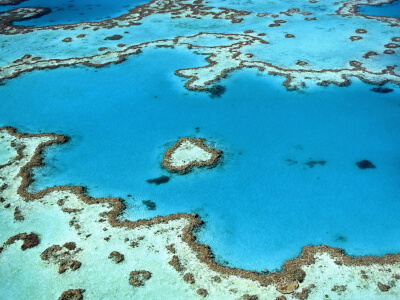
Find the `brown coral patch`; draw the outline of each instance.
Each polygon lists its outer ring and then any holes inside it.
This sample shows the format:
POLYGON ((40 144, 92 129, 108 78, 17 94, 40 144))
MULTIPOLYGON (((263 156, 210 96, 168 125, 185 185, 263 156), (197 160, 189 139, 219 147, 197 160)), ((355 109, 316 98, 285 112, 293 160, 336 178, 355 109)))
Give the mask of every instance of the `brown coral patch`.
POLYGON ((285 34, 285 38, 294 38, 296 37, 292 34, 285 34))
POLYGON ((260 298, 256 295, 252 295, 246 294, 242 296, 243 300, 257 300, 260 298))
POLYGON ((146 281, 150 279, 152 274, 148 271, 144 270, 140 270, 138 271, 134 271, 130 272, 129 283, 134 286, 143 286, 145 282, 146 281))
POLYGON ((120 262, 124 261, 124 255, 116 251, 112 251, 114 252, 111 252, 108 258, 110 258, 112 260, 116 263, 120 263, 120 262))
POLYGON ((196 292, 197 294, 202 296, 205 297, 208 295, 208 291, 206 289, 202 288, 198 289, 196 292))
POLYGON ((72 40, 72 38, 68 37, 66 38, 65 38, 61 41, 64 42, 71 42, 72 40))
POLYGON ((71 271, 75 271, 81 267, 81 262, 74 259, 75 255, 82 249, 76 247, 75 243, 70 242, 63 245, 62 247, 58 245, 54 245, 49 247, 42 252, 40 256, 42 260, 55 264, 59 265, 59 271, 58 269, 59 274, 66 272, 69 268, 71 271))
POLYGON ((296 65, 303 66, 308 65, 308 63, 304 61, 298 60, 296 63, 296 65))
POLYGON ((183 279, 187 282, 191 284, 195 283, 195 281, 194 277, 192 273, 185 273, 183 279))
POLYGON ((370 51, 366 53, 363 55, 363 59, 364 58, 368 59, 369 57, 378 55, 379 54, 373 51, 370 51))
POLYGON ((118 34, 114 35, 104 38, 104 40, 119 40, 124 36, 120 35, 116 35, 118 34))
POLYGON ((21 249, 24 250, 35 247, 36 246, 40 243, 39 236, 34 233, 27 234, 25 233, 20 233, 18 234, 13 236, 8 239, 5 243, 5 245, 10 245, 17 241, 18 240, 22 240, 23 242, 22 246, 21 244, 21 249))
POLYGON ((355 41, 360 40, 363 38, 360 36, 352 36, 349 38, 351 41, 355 41))
POLYGON ((82 300, 83 298, 83 293, 86 291, 83 289, 69 289, 71 290, 64 291, 58 299, 59 300, 82 300))
POLYGON ((390 39, 394 42, 400 42, 400 37, 393 37, 390 39))
POLYGON ((346 289, 347 289, 345 285, 334 285, 332 289, 331 290, 331 291, 342 292, 346 291, 346 289))
POLYGON ((392 43, 387 43, 389 44, 385 44, 384 47, 389 48, 396 48, 400 47, 400 44, 392 43))
POLYGON ((21 209, 20 211, 19 207, 16 207, 14 210, 14 219, 18 221, 23 221, 25 219, 23 215, 22 214, 21 209))
POLYGON ((386 49, 388 50, 384 50, 383 53, 385 54, 389 54, 390 55, 395 53, 395 51, 391 49, 386 49))
POLYGON ((364 29, 356 29, 355 33, 356 32, 358 34, 364 34, 368 32, 364 29))
POLYGON ((174 254, 176 253, 176 251, 173 244, 169 244, 171 245, 167 245, 166 248, 168 251, 174 254))
POLYGON ((183 271, 184 269, 178 257, 179 256, 174 255, 170 262, 168 263, 171 265, 175 268, 175 270, 179 272, 179 271, 183 271))
POLYGON ((361 62, 355 61, 351 61, 349 62, 350 66, 351 66, 357 69, 361 68, 362 64, 361 62))
POLYGON ((132 248, 136 248, 139 244, 138 242, 134 241, 130 243, 130 245, 132 248))
POLYGON ((378 282, 378 288, 381 290, 379 291, 386 292, 391 288, 389 285, 383 284, 380 282, 378 282))

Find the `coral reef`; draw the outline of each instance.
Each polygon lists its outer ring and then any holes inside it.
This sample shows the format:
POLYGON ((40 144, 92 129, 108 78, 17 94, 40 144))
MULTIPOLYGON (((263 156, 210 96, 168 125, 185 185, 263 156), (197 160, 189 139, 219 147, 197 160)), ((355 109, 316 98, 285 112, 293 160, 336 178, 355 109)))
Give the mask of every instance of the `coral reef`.
POLYGON ((213 149, 206 146, 205 145, 202 139, 180 138, 173 147, 169 148, 164 154, 162 162, 162 166, 168 170, 174 172, 183 174, 187 173, 191 171, 193 167, 214 167, 217 163, 221 156, 222 151, 213 149))
POLYGON ((51 246, 44 250, 40 255, 41 259, 50 263, 58 265, 59 267, 58 273, 61 274, 65 272, 69 269, 72 271, 75 271, 81 267, 81 262, 74 259, 77 253, 81 251, 82 249, 76 247, 75 243, 69 242, 62 246, 56 245, 51 246))
POLYGON ((148 271, 144 270, 141 270, 137 271, 132 271, 130 274, 129 281, 131 285, 136 286, 140 286, 144 285, 145 281, 149 280, 151 277, 151 273, 148 271))
POLYGON ((22 240, 23 242, 22 246, 21 244, 21 249, 24 250, 32 248, 38 245, 40 242, 38 235, 34 233, 26 234, 28 233, 20 233, 18 234, 13 236, 8 239, 4 244, 3 248, 8 245, 10 245, 14 243, 19 240, 22 240))
POLYGON ((83 293, 86 291, 83 289, 69 289, 71 290, 64 291, 60 297, 59 296, 58 300, 82 300, 83 298, 83 293))
POLYGON ((114 251, 110 253, 109 258, 115 262, 115 263, 119 263, 123 261, 124 261, 124 255, 116 251, 114 251))

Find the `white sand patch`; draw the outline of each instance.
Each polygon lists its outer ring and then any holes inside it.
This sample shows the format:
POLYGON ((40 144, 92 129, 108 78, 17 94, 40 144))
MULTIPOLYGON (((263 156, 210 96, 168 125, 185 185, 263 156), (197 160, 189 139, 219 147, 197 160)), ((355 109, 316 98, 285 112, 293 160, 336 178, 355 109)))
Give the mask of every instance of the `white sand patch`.
POLYGON ((190 141, 186 140, 186 141, 182 142, 180 146, 171 154, 170 160, 170 164, 175 167, 181 167, 189 164, 193 162, 203 162, 210 160, 213 154, 207 151, 206 151, 200 147, 190 141))

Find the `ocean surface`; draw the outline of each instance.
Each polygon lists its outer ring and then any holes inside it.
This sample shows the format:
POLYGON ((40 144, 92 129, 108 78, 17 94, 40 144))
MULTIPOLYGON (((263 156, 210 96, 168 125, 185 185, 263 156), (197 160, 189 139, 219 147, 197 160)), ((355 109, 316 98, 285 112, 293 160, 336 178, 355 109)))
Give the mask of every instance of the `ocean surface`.
MULTIPOLYGON (((122 63, 97 69, 79 66, 32 72, 5 82, 0 88, 0 126, 12 126, 25 133, 53 132, 71 136, 71 142, 46 150, 45 167, 36 170, 34 190, 56 185, 82 185, 88 187, 89 194, 96 197, 113 196, 122 197, 127 205, 125 216, 133 220, 180 212, 199 214, 206 224, 197 234, 201 242, 210 245, 219 262, 230 266, 262 271, 279 269, 285 261, 298 255, 303 246, 326 244, 343 248, 350 255, 380 255, 400 252, 400 229, 398 222, 400 203, 400 87, 388 84, 383 87, 393 90, 385 94, 372 91, 374 87, 354 78, 348 87, 330 86, 326 87, 312 86, 300 91, 289 92, 282 84, 285 78, 262 75, 254 70, 236 70, 220 83, 227 91, 220 97, 211 98, 208 93, 188 91, 184 86, 186 79, 174 75, 174 70, 207 65, 204 57, 182 48, 170 49, 148 49, 122 63), (222 162, 214 169, 197 170, 184 176, 170 174, 160 166, 163 155, 181 136, 206 138, 207 144, 224 152, 222 162), (359 169, 355 163, 367 159, 375 165, 376 169, 359 169), (147 181, 168 176, 170 181, 158 185, 147 181)), ((42 18, 26 21, 26 25, 38 26, 56 23, 96 20, 118 14, 133 2, 125 0, 114 1, 111 6, 108 1, 61 2, 56 5, 66 10, 57 10, 54 3, 30 0, 18 6, 41 6, 54 8, 52 13, 42 18)))
POLYGON ((51 9, 51 12, 39 18, 17 22, 14 24, 26 26, 34 26, 34 27, 51 25, 77 23, 78 22, 88 22, 99 21, 110 18, 115 17, 128 12, 128 10, 140 4, 149 2, 145 0, 120 0, 116 1, 102 0, 71 0, 63 1, 41 0, 28 0, 16 5, 0 6, 0 11, 5 11, 13 8, 22 7, 41 7, 51 9))
POLYGON ((385 4, 378 6, 374 6, 360 5, 358 11, 363 14, 379 16, 397 17, 400 18, 400 2, 399 0, 395 0, 390 4, 385 4))
POLYGON ((381 254, 400 251, 400 229, 397 225, 398 219, 400 187, 400 90, 393 86, 393 92, 385 94, 371 92, 371 86, 355 80, 350 87, 312 87, 302 92, 288 92, 281 84, 282 78, 261 76, 250 70, 234 72, 225 82, 226 92, 219 98, 211 98, 205 93, 187 91, 183 86, 183 79, 173 75, 174 69, 204 64, 201 56, 182 51, 153 49, 131 58, 124 63, 99 69, 79 67, 34 72, 8 82, 0 90, 0 124, 14 126, 24 132, 56 132, 71 136, 71 143, 48 150, 45 162, 47 166, 37 171, 33 188, 37 190, 54 185, 86 185, 93 196, 119 196, 124 198, 128 207, 125 215, 132 219, 147 218, 179 212, 198 212, 207 225, 199 232, 200 241, 210 244, 220 262, 227 261, 231 266, 261 270, 279 268, 284 261, 298 255, 303 245, 327 244, 342 247, 351 255, 381 254), (182 136, 206 138, 210 145, 225 151, 222 163, 214 169, 197 171, 184 176, 169 174, 159 166, 163 153, 182 136), (364 159, 370 160, 377 168, 360 170, 355 163, 364 159), (150 184, 146 180, 168 175, 171 179, 163 185, 150 184), (144 200, 152 200, 156 205, 156 210, 147 210, 144 200), (156 60, 158 68, 146 68, 156 60), (313 161, 326 163, 312 165, 313 161))

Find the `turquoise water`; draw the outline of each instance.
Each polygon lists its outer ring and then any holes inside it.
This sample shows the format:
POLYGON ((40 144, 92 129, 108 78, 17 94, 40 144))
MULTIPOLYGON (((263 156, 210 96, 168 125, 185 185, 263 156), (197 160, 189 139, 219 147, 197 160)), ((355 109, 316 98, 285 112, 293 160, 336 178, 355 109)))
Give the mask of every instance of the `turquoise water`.
POLYGON ((211 98, 205 93, 187 91, 183 86, 185 80, 173 74, 174 70, 206 64, 203 57, 184 50, 152 49, 130 58, 124 63, 99 69, 79 67, 36 72, 25 74, 0 86, 0 125, 14 126, 24 132, 55 132, 65 134, 72 138, 69 144, 49 149, 45 162, 47 166, 37 171, 34 190, 54 185, 86 185, 93 196, 119 196, 124 198, 128 208, 125 216, 135 219, 180 212, 198 212, 207 225, 197 234, 201 241, 210 245, 220 262, 228 261, 230 266, 259 270, 280 268, 283 262, 299 254, 302 246, 325 244, 343 247, 350 255, 397 253, 400 248, 400 229, 397 223, 400 206, 400 88, 388 85, 394 92, 383 94, 371 92, 371 86, 355 80, 349 87, 312 87, 300 92, 288 92, 282 85, 283 77, 262 76, 253 70, 237 71, 219 84, 226 86, 226 92, 219 98, 211 98), (197 171, 184 176, 171 175, 159 166, 163 153, 182 136, 207 138, 208 144, 224 151, 222 163, 214 169, 197 171), (364 159, 370 160, 377 168, 361 170, 354 163, 364 159), (170 176, 168 183, 157 185, 146 181, 162 176, 170 176), (148 210, 143 200, 152 200, 156 205, 156 210, 148 210), (310 161, 326 161, 312 167, 310 161), (151 64, 158 68, 146 68, 151 64))
POLYGON ((39 18, 19 22, 15 22, 15 24, 27 26, 41 26, 61 24, 67 24, 81 22, 99 21, 121 15, 128 12, 132 7, 149 2, 145 0, 120 0, 116 1, 102 0, 73 0, 63 1, 41 0, 29 0, 14 6, 0 6, 0 11, 5 11, 17 7, 42 7, 51 9, 50 13, 39 18))
POLYGON ((385 4, 378 6, 372 6, 362 5, 358 6, 359 10, 358 8, 359 13, 371 15, 380 16, 396 17, 400 18, 400 1, 396 0, 390 4, 385 4))

